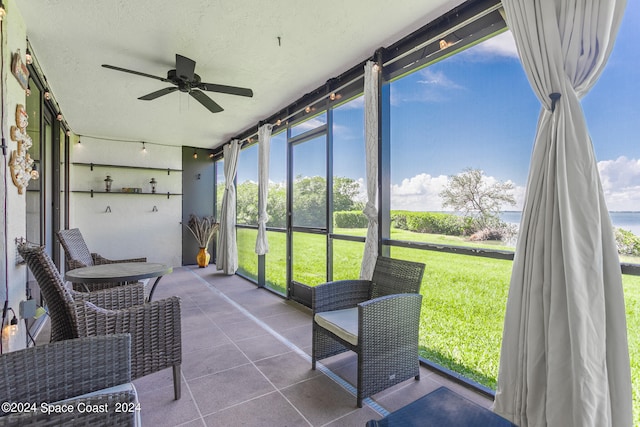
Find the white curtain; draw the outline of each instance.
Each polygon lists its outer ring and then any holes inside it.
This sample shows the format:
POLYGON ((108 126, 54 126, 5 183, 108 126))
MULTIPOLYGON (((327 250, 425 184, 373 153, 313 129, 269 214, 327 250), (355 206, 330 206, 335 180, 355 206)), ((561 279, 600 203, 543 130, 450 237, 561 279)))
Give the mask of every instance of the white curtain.
POLYGON ((498 382, 494 410, 520 426, 595 426, 632 426, 631 384, 624 303, 619 262, 611 223, 604 199, 595 157, 580 101, 598 79, 611 52, 624 9, 625 1, 607 0, 502 0, 508 23, 513 33, 522 63, 534 91, 542 104, 527 187, 527 193, 507 304, 498 382))
POLYGON ((377 204, 378 174, 378 90, 379 68, 377 64, 371 61, 367 61, 364 72, 365 132, 365 150, 367 185, 367 202, 363 212, 368 219, 368 226, 363 257, 361 266, 360 279, 371 280, 378 252, 378 215, 377 204))
POLYGON ((267 212, 267 204, 269 180, 269 163, 271 134, 273 125, 269 124, 265 124, 258 129, 258 185, 259 189, 258 206, 259 211, 258 216, 258 232, 255 249, 255 253, 259 255, 265 255, 269 250, 268 241, 266 231, 266 224, 269 218, 267 212))
POLYGON ((238 267, 238 261, 236 235, 236 192, 234 182, 236 174, 238 158, 241 145, 239 140, 233 140, 223 148, 224 165, 225 185, 221 209, 220 227, 217 251, 216 266, 217 270, 223 270, 224 273, 230 275, 235 274, 238 267))

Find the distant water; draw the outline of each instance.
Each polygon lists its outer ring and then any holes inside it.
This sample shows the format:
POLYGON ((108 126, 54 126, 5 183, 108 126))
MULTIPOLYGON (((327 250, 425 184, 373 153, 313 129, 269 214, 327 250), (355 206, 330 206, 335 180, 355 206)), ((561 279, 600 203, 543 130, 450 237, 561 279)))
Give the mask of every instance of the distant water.
MULTIPOLYGON (((622 212, 610 212, 610 216, 614 227, 621 228, 630 231, 640 237, 640 212, 632 212, 624 211, 622 212)), ((521 211, 506 211, 501 213, 501 218, 504 222, 519 225, 521 218, 521 211)))

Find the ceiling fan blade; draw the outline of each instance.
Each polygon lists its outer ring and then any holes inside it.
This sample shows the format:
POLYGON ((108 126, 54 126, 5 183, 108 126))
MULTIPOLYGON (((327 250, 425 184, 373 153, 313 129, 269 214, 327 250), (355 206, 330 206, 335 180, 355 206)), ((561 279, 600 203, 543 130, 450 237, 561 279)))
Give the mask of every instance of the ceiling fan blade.
POLYGON ((205 93, 198 90, 192 90, 189 94, 205 107, 213 113, 216 113, 225 110, 218 104, 206 95, 205 93))
POLYGON ((180 78, 187 81, 191 81, 194 79, 195 61, 192 60, 184 56, 176 54, 176 75, 180 78))
POLYGON ((140 100, 153 100, 161 96, 168 94, 177 90, 178 90, 178 87, 169 87, 162 89, 138 98, 140 100))
POLYGON ((102 64, 102 67, 128 73, 137 75, 145 77, 151 78, 165 82, 170 82, 168 79, 144 73, 123 68, 110 65, 106 64, 102 64))
POLYGON ((207 83, 200 83, 197 88, 207 91, 217 92, 248 97, 253 97, 253 92, 251 89, 232 86, 221 85, 217 84, 207 83))

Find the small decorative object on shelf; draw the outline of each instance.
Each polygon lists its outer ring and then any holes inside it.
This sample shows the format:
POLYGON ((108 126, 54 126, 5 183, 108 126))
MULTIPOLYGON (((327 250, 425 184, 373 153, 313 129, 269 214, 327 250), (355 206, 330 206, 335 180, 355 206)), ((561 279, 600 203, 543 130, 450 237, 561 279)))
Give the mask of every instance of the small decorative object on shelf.
POLYGON ((141 194, 142 192, 142 188, 123 187, 121 190, 121 192, 126 193, 132 193, 141 194))
POLYGON ((213 216, 207 216, 201 217, 191 214, 187 226, 198 243, 200 249, 196 259, 199 267, 202 268, 208 266, 210 259, 210 255, 207 250, 208 245, 213 237, 216 233, 219 227, 219 225, 213 216))
POLYGON ((105 191, 107 192, 111 192, 111 188, 113 180, 109 175, 107 175, 105 181, 104 179, 105 185, 105 191))
POLYGON ((156 193, 156 189, 157 181, 156 182, 155 178, 151 178, 150 185, 151 183, 151 191, 152 193, 156 193))

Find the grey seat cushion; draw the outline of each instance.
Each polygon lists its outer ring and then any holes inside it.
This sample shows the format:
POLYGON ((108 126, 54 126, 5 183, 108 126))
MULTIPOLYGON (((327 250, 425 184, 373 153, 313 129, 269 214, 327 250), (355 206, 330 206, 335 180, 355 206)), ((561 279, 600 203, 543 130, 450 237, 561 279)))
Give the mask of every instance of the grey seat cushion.
POLYGON ((356 306, 355 308, 343 309, 339 310, 316 313, 314 318, 316 323, 323 328, 331 332, 355 346, 358 344, 358 310, 356 306))

